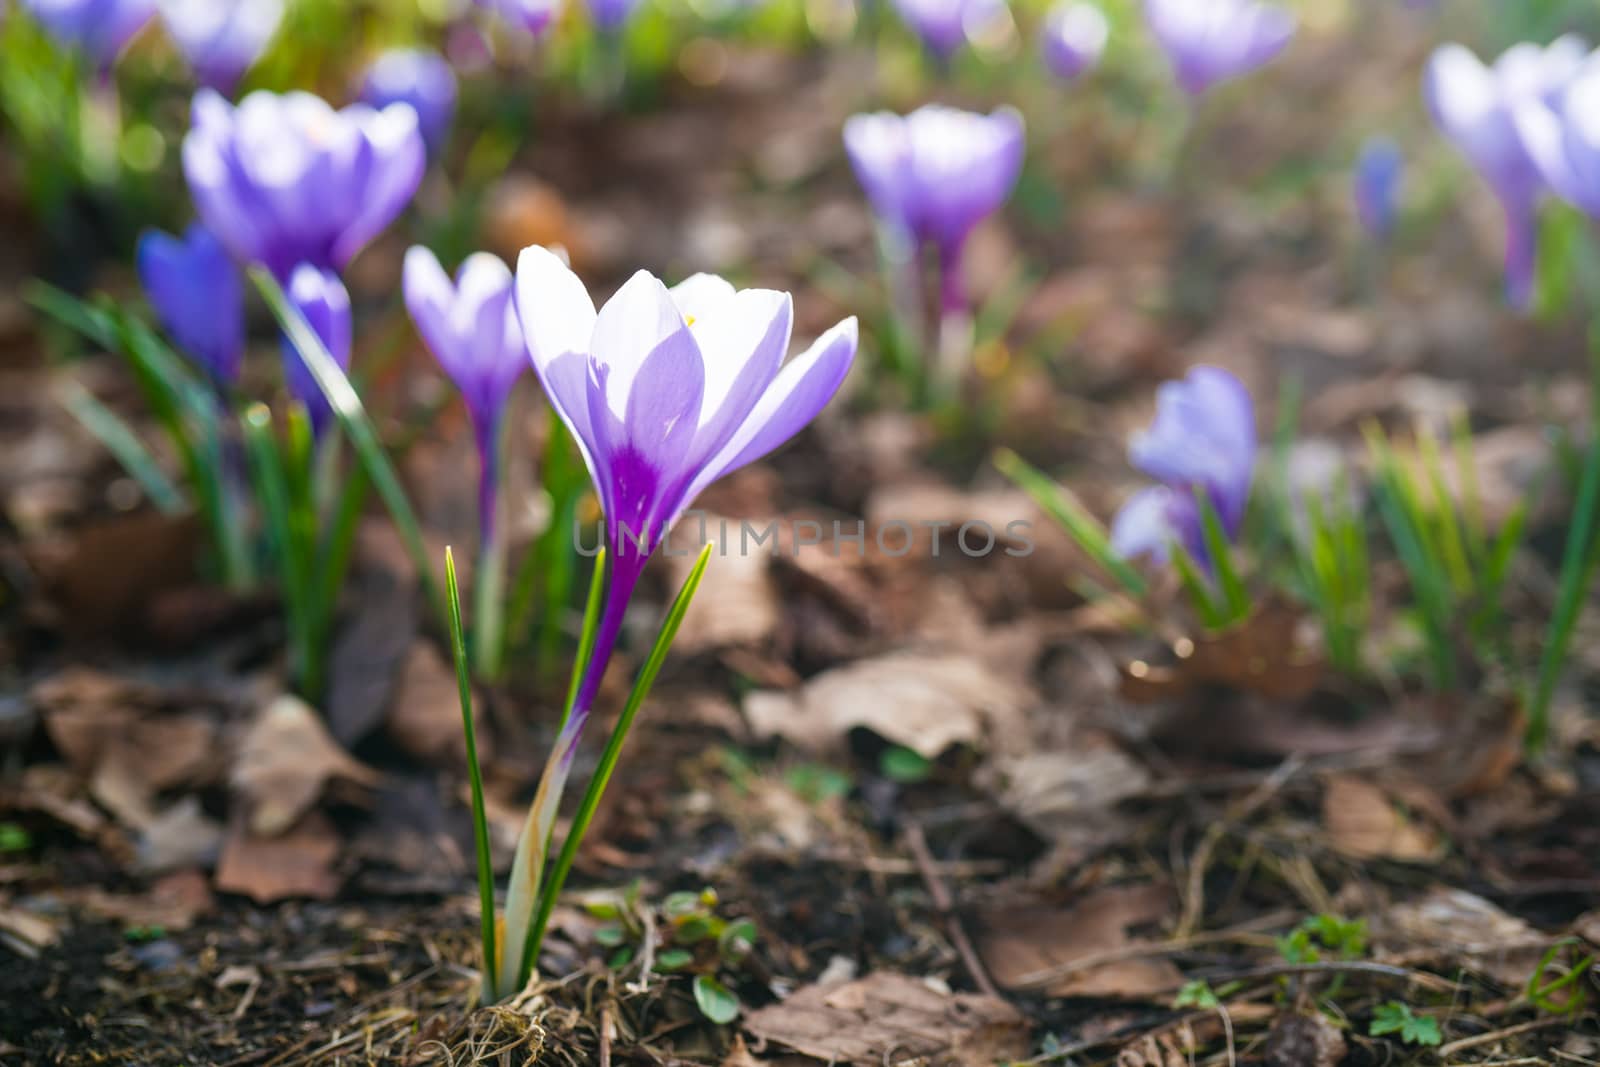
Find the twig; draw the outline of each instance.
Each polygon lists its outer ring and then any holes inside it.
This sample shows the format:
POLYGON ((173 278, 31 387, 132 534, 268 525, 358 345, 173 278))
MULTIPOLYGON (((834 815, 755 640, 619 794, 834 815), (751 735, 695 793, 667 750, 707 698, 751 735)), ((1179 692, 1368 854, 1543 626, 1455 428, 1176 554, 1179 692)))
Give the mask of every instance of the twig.
POLYGON ((1401 979, 1438 992, 1453 992, 1459 988, 1457 983, 1430 973, 1371 961, 1353 960, 1290 964, 1275 964, 1205 976, 1208 982, 1222 982, 1247 981, 1262 978, 1308 974, 1326 974, 1359 973, 1401 979))
POLYGON ((1028 990, 1046 987, 1065 977, 1113 963, 1134 959, 1163 956, 1213 944, 1236 943, 1254 943, 1263 936, 1257 932, 1292 922, 1299 913, 1284 911, 1261 916, 1246 923, 1220 931, 1206 932, 1162 942, 1134 944, 1084 955, 1058 965, 1025 974, 1012 984, 1015 989, 1028 990))
POLYGON ((1439 1057, 1447 1057, 1462 1051, 1493 1043, 1529 1032, 1556 1026, 1572 1026, 1574 1022, 1572 1018, 1565 1016, 1553 1016, 1533 1020, 1499 1030, 1460 1039, 1441 1046, 1438 1050, 1439 1057))
POLYGON ((1189 865, 1182 913, 1175 931, 1177 938, 1187 937, 1200 922, 1204 908, 1204 880, 1214 851, 1228 832, 1230 824, 1248 818, 1281 790, 1304 766, 1304 759, 1296 754, 1290 756, 1249 794, 1230 809, 1224 818, 1214 821, 1207 829, 1189 865))
POLYGON ((612 1022, 610 1001, 601 1008, 598 1058, 600 1067, 611 1067, 611 1051, 613 1026, 612 1022))
POLYGON ((955 909, 953 900, 936 867, 921 826, 915 822, 910 822, 905 831, 906 844, 921 871, 925 883, 937 911, 945 918, 949 936, 972 979, 981 992, 996 999, 1004 999, 989 977, 968 937, 955 909))

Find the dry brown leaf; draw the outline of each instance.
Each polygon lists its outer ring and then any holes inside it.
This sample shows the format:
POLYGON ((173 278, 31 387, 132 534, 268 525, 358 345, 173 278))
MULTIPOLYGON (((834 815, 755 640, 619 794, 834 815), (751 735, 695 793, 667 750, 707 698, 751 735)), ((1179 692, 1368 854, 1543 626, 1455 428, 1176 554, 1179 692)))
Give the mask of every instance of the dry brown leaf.
POLYGON ((1188 1067, 1189 1059, 1184 1050, 1195 1046, 1195 1041, 1187 1026, 1180 1025, 1175 1032, 1146 1036, 1120 1050, 1117 1057, 1117 1067, 1188 1067))
POLYGON ((900 652, 835 668, 808 681, 798 693, 759 691, 748 695, 743 706, 754 734, 760 737, 778 736, 809 752, 837 750, 851 729, 865 728, 887 741, 909 748, 932 760, 954 745, 1015 751, 1026 739, 1021 713, 1031 697, 1022 685, 996 674, 978 660, 966 656, 900 652))
POLYGON ((1325 663, 1308 647, 1304 637, 1303 614, 1284 605, 1265 604, 1246 620, 1226 630, 1177 645, 1175 664, 1159 666, 1137 661, 1124 668, 1123 694, 1129 700, 1141 703, 1179 699, 1204 686, 1219 686, 1276 700, 1302 700, 1313 692, 1325 673, 1325 663))
POLYGON ((28 959, 36 959, 42 950, 54 946, 60 938, 62 919, 49 917, 18 907, 0 906, 0 944, 28 959))
MULTIPOLYGON (((780 622, 776 587, 771 576, 772 550, 743 543, 741 521, 708 514, 697 514, 682 521, 672 532, 663 551, 670 576, 670 589, 679 589, 692 570, 702 546, 709 543, 713 553, 699 591, 683 619, 673 647, 687 655, 733 646, 763 644, 771 638, 780 622)), ((764 520, 751 520, 754 529, 763 529, 764 520)))
MULTIPOLYGON (((385 731, 399 748, 422 763, 439 766, 465 766, 465 747, 458 684, 454 671, 431 642, 415 641, 402 666, 393 701, 386 718, 385 731)), ((480 763, 489 763, 493 751, 490 733, 483 729, 483 701, 474 701, 474 714, 477 725, 476 742, 480 763)))
POLYGON ((242 740, 229 778, 249 806, 249 827, 254 834, 268 836, 284 832, 313 806, 329 779, 340 778, 369 788, 377 785, 380 775, 341 749, 306 702, 285 694, 265 705, 242 740))
POLYGON ((980 953, 994 981, 1008 989, 1043 989, 1049 996, 1140 997, 1170 991, 1182 983, 1182 975, 1170 961, 1160 958, 1109 961, 1041 984, 1033 975, 1132 945, 1129 929, 1156 923, 1171 913, 1172 895, 1168 887, 1150 884, 1103 888, 1065 907, 1042 903, 1010 900, 987 907, 981 915, 982 931, 978 937, 980 953))
POLYGON ((1520 989, 1525 985, 1541 954, 1552 940, 1521 919, 1508 914, 1489 901, 1465 891, 1439 887, 1419 899, 1394 905, 1374 922, 1374 938, 1389 952, 1432 952, 1452 966, 1462 966, 1487 975, 1509 988, 1520 989))
POLYGON ((136 845, 134 869, 142 874, 154 874, 186 867, 210 867, 215 863, 222 841, 222 827, 214 820, 205 815, 198 799, 191 794, 181 798, 163 811, 152 816, 142 827, 136 845))
POLYGON ((158 881, 147 892, 133 894, 111 893, 97 887, 74 891, 68 896, 73 907, 98 917, 129 927, 160 928, 167 930, 181 930, 189 928, 197 917, 207 913, 216 906, 205 876, 196 870, 178 871, 158 881))
POLYGON ((67 539, 52 539, 32 549, 32 562, 52 600, 58 604, 64 627, 78 636, 96 637, 139 626, 161 591, 185 586, 193 582, 200 537, 199 521, 191 514, 174 517, 150 511, 118 516, 86 526, 67 539))
POLYGON ((949 1067, 990 1067, 994 1062, 1018 1058, 1027 1054, 1029 1025, 1021 1013, 1002 1001, 980 995, 954 994, 907 975, 877 971, 861 979, 836 985, 803 987, 785 1001, 752 1012, 742 1023, 745 1034, 829 1062, 880 1066, 892 1055, 895 1061, 926 1056, 928 1064, 949 1067))
POLYGON ((1280 1016, 1268 1035, 1265 1048, 1265 1057, 1268 1067, 1333 1067, 1343 1061, 1347 1051, 1347 1043, 1341 1030, 1321 1014, 1296 1014, 1280 1016))
POLYGON ((1350 775, 1331 775, 1326 778, 1322 809, 1323 823, 1333 847, 1344 855, 1361 860, 1383 858, 1409 862, 1425 862, 1439 858, 1445 845, 1435 830, 1409 817, 1399 809, 1384 790, 1371 783, 1350 775))
POLYGON ((341 841, 331 823, 319 813, 312 812, 288 832, 270 838, 253 833, 241 819, 234 824, 224 845, 216 874, 216 885, 219 890, 247 895, 259 905, 290 898, 331 899, 339 890, 341 879, 333 868, 341 849, 341 841))

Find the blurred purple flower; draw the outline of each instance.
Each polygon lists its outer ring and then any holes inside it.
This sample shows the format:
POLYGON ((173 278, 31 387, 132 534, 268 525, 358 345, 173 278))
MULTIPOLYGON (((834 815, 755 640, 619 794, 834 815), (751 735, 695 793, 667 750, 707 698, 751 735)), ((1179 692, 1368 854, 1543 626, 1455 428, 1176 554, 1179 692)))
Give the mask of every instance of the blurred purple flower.
POLYGON ((892 0, 902 19, 934 54, 942 59, 949 59, 969 37, 1000 14, 1006 5, 1004 0, 892 0))
POLYGON ((486 545, 492 541, 495 527, 495 496, 498 477, 498 435, 503 413, 516 381, 530 363, 514 305, 512 273, 498 257, 484 252, 467 257, 452 282, 430 250, 416 245, 407 252, 404 267, 404 290, 407 307, 420 336, 462 394, 472 420, 480 462, 480 531, 486 545))
POLYGON ((193 124, 183 143, 184 172, 201 219, 240 263, 261 263, 283 281, 303 262, 320 269, 342 268, 399 214, 416 190, 425 167, 425 147, 414 109, 397 103, 378 112, 362 104, 336 111, 314 94, 253 92, 235 107, 212 90, 201 90, 193 101, 193 124))
POLYGON ((448 138, 456 110, 458 90, 456 77, 450 64, 437 53, 420 49, 396 49, 384 53, 369 67, 362 85, 361 100, 373 108, 381 110, 397 103, 409 104, 417 113, 421 131, 429 152, 436 155, 442 150, 448 138))
POLYGON ((162 325, 172 339, 220 389, 230 387, 238 381, 245 344, 245 319, 243 291, 238 269, 216 238, 200 224, 192 224, 182 239, 160 231, 148 231, 140 237, 136 262, 141 283, 162 325))
POLYGON ((1099 63, 1109 36, 1109 25, 1103 12, 1094 5, 1073 0, 1064 0, 1049 11, 1042 28, 1041 49, 1047 67, 1058 77, 1067 81, 1075 80, 1099 63))
POLYGON ((637 9, 641 6, 642 0, 587 0, 588 11, 596 29, 606 33, 613 33, 621 30, 632 17, 637 9))
POLYGON ((1145 15, 1151 30, 1168 58, 1179 86, 1193 96, 1200 96, 1219 83, 1247 74, 1269 62, 1289 43, 1296 29, 1296 17, 1285 9, 1255 0, 1145 0, 1145 15))
POLYGON ((1514 117, 1524 145, 1538 172, 1556 194, 1591 217, 1600 218, 1600 61, 1589 63, 1560 93, 1549 97, 1531 96, 1516 102, 1514 117))
POLYGON ((1025 132, 1021 114, 1004 107, 987 116, 930 104, 903 118, 888 112, 855 115, 845 122, 843 134, 848 156, 877 216, 913 243, 932 243, 939 252, 946 311, 966 306, 960 286, 960 259, 967 238, 977 224, 1001 207, 1010 194, 1020 173, 1025 150, 1025 132))
POLYGON ((559 9, 561 0, 477 0, 479 6, 495 12, 506 22, 530 34, 537 35, 543 32, 553 20, 559 9))
MULTIPOLYGON (((348 371, 351 359, 353 332, 350 297, 337 273, 308 264, 300 264, 292 271, 287 288, 287 297, 306 319, 340 368, 348 371)), ((285 336, 283 343, 285 380, 291 396, 306 407, 315 434, 320 436, 333 412, 323 392, 295 346, 285 336)))
POLYGON ((1362 224, 1371 235, 1379 240, 1385 240, 1392 234, 1398 216, 1401 188, 1404 175, 1404 159, 1398 144, 1389 137, 1374 137, 1365 142, 1356 164, 1354 178, 1354 196, 1357 213, 1362 224))
POLYGON ((158 0, 161 17, 169 33, 203 85, 224 93, 232 93, 245 73, 262 54, 278 29, 283 13, 283 0, 158 0))
POLYGON ((1493 189, 1506 214, 1507 233, 1505 270, 1507 299, 1514 307, 1525 307, 1531 298, 1537 259, 1537 203, 1546 186, 1519 133, 1514 115, 1519 109, 1539 103, 1554 104, 1583 64, 1589 49, 1581 39, 1568 35, 1543 48, 1527 42, 1512 47, 1490 69, 1462 45, 1450 44, 1438 48, 1430 58, 1424 78, 1424 96, 1437 125, 1493 189))
POLYGON ((19 0, 21 8, 30 13, 61 46, 81 51, 102 71, 109 70, 131 39, 155 15, 155 0, 19 0))
POLYGON ((1131 441, 1129 452, 1133 465, 1162 484, 1135 493, 1115 518, 1111 533, 1112 548, 1126 558, 1148 555, 1162 562, 1169 558, 1171 543, 1178 542, 1202 565, 1211 565, 1204 541, 1199 493, 1204 491, 1230 540, 1239 534, 1247 508, 1257 447, 1253 405, 1249 392, 1234 375, 1217 367, 1194 367, 1184 379, 1166 383, 1158 389, 1156 418, 1150 427, 1131 441))

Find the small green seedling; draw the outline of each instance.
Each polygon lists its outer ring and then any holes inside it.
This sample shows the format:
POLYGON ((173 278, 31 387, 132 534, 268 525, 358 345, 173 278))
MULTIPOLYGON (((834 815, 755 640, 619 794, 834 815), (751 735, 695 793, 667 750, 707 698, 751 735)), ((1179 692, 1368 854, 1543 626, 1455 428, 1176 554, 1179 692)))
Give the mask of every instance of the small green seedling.
POLYGON ((1436 1046, 1442 1043, 1442 1034, 1437 1020, 1429 1016, 1418 1016, 1407 1004, 1397 1001, 1390 1001, 1378 1007, 1374 1012, 1369 1034, 1374 1037, 1397 1034, 1404 1043, 1425 1046, 1436 1046))

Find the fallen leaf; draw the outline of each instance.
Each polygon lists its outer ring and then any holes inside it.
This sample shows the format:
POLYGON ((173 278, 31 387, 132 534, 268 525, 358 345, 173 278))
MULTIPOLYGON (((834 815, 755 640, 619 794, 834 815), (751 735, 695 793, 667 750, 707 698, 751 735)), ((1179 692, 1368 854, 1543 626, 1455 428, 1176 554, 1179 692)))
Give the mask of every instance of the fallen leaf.
POLYGON ((314 811, 287 832, 271 837, 256 834, 241 820, 234 823, 224 844, 216 875, 217 889, 242 894, 263 905, 290 898, 330 899, 337 894, 342 880, 333 868, 343 846, 330 821, 314 811))
POLYGON ((891 743, 904 746, 932 760, 954 745, 982 748, 986 740, 999 749, 1014 748, 1026 737, 1021 717, 1030 695, 1022 685, 997 675, 978 660, 966 656, 900 652, 832 669, 810 680, 796 693, 760 691, 748 695, 743 706, 754 734, 760 737, 778 736, 811 753, 837 750, 851 729, 864 728, 891 743))
POLYGON ((1347 1043, 1341 1031, 1320 1013, 1306 1014, 1292 1013, 1281 1016, 1268 1034, 1264 1050, 1267 1067, 1333 1067, 1342 1062, 1347 1052, 1347 1043))
POLYGON ((55 945, 60 937, 62 920, 45 916, 17 907, 0 906, 0 943, 26 959, 37 959, 41 951, 55 945))
POLYGON ((242 740, 230 776, 231 783, 247 803, 251 833, 268 836, 284 832, 313 806, 329 779, 340 778, 365 787, 376 787, 380 777, 377 772, 355 760, 337 744, 309 706, 294 696, 282 695, 264 706, 242 740))
MULTIPOLYGON (((766 548, 746 546, 741 521, 698 512, 675 526, 663 551, 670 576, 670 589, 679 589, 692 570, 702 546, 710 543, 713 554, 697 595, 683 619, 673 647, 686 655, 738 645, 760 645, 770 640, 780 622, 776 588, 770 572, 773 553, 766 548)), ((765 525, 761 520, 751 520, 755 530, 765 525)))
POLYGON ((137 632, 160 592, 193 584, 201 531, 194 515, 168 516, 152 510, 114 517, 87 525, 66 538, 54 539, 32 549, 31 561, 48 595, 58 605, 63 627, 80 638, 98 637, 120 631, 137 632))
POLYGON ((1508 914, 1491 902, 1466 891, 1440 887, 1418 899, 1395 904, 1373 922, 1374 941, 1392 953, 1431 952, 1451 966, 1464 966, 1490 977, 1507 987, 1520 990, 1527 982, 1539 958, 1552 940, 1521 919, 1508 914))
POLYGON ((875 972, 859 980, 833 985, 813 985, 800 989, 786 1000, 748 1014, 741 1029, 748 1035, 830 1063, 877 1065, 920 1057, 951 1067, 990 1067, 994 1063, 1027 1055, 1029 1026, 1022 1014, 1002 1001, 981 995, 949 993, 910 976, 890 972, 875 972))
POLYGON ((1124 668, 1123 695, 1131 701, 1144 703, 1179 699, 1204 686, 1218 686, 1282 701, 1300 700, 1310 695, 1325 675, 1325 663, 1306 645, 1302 613, 1283 605, 1266 604, 1247 619, 1219 633, 1179 642, 1174 648, 1175 664, 1160 666, 1137 660, 1124 668))
POLYGON ((409 558, 395 536, 367 525, 362 528, 358 551, 360 564, 352 578, 354 613, 338 631, 328 662, 328 684, 324 704, 332 734, 342 745, 353 746, 379 726, 392 702, 399 673, 409 654, 418 625, 417 581, 409 558))
MULTIPOLYGON (((393 701, 386 715, 385 733, 398 747, 423 764, 450 767, 465 767, 465 744, 458 684, 453 666, 447 663, 433 644, 422 639, 413 643, 401 667, 393 701)), ((490 734, 483 728, 484 702, 476 699, 473 704, 477 749, 480 765, 490 762, 492 751, 490 734)))
POLYGON ((139 873, 154 874, 186 867, 211 867, 215 863, 221 845, 223 833, 221 825, 205 815, 198 799, 191 795, 183 797, 151 818, 143 825, 135 847, 134 870, 139 873))
POLYGON ((1117 1067, 1188 1067, 1189 1059, 1184 1050, 1195 1046, 1196 1042, 1186 1026, 1180 1025, 1176 1032, 1156 1035, 1148 1035, 1119 1050, 1116 1061, 1117 1067))
POLYGON ((143 893, 114 893, 95 887, 69 892, 68 898, 75 909, 129 928, 161 929, 170 931, 188 929, 198 916, 210 912, 216 905, 204 875, 197 871, 190 870, 175 873, 157 882, 143 893))
POLYGON ((1329 775, 1325 781, 1322 808, 1323 825, 1334 848, 1344 855, 1361 860, 1381 858, 1417 863, 1438 859, 1444 846, 1437 832, 1403 813, 1384 790, 1362 779, 1349 775, 1329 775))
POLYGON ((1049 996, 1135 998, 1171 991, 1182 983, 1182 973, 1168 960, 1159 957, 1110 961, 1052 979, 1041 978, 1043 972, 1135 945, 1129 930, 1156 923, 1171 914, 1172 894, 1166 886, 1147 884, 1103 888, 1065 907, 1034 901, 1009 899, 983 909, 977 947, 994 981, 1006 989, 1042 990, 1049 996))

